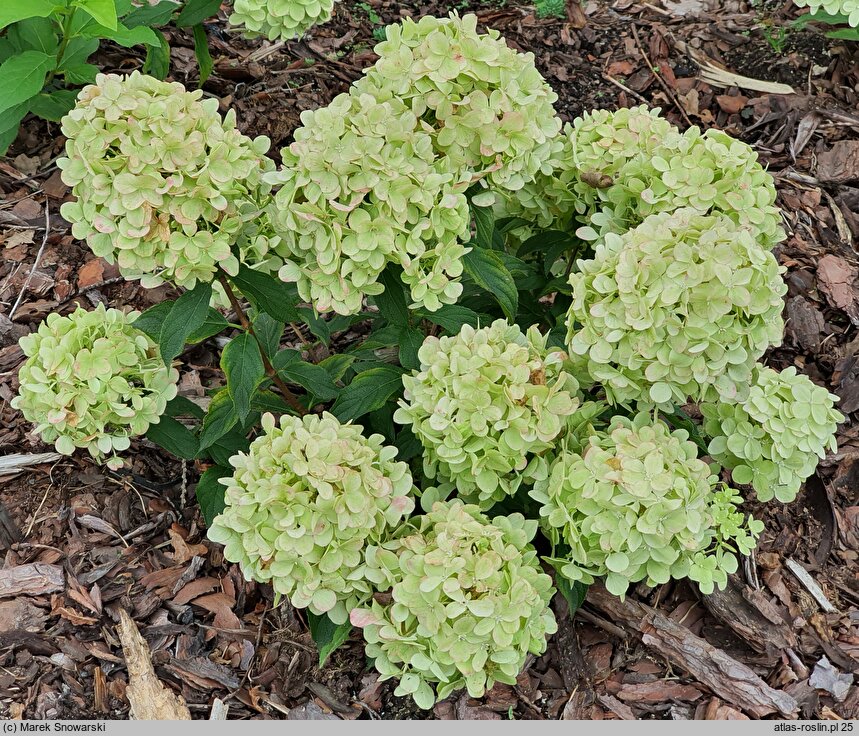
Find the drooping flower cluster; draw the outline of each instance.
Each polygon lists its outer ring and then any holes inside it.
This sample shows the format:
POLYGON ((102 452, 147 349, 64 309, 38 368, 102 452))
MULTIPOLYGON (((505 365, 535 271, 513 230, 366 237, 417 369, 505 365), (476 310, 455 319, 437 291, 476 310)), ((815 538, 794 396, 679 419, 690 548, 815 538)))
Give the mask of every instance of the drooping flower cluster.
POLYGON ((409 424, 424 448, 423 459, 425 476, 454 484, 462 498, 485 509, 507 496, 514 494, 528 474, 528 462, 550 448, 563 429, 566 418, 576 412, 578 383, 567 371, 565 352, 546 349, 546 339, 534 326, 524 335, 519 327, 498 319, 487 328, 475 329, 465 324, 457 336, 437 338, 428 336, 418 353, 422 368, 412 376, 404 376, 405 395, 394 417, 398 423, 409 424))
POLYGON ((388 602, 373 600, 369 606, 354 609, 350 621, 363 630, 368 652, 382 679, 399 678, 396 695, 412 695, 418 706, 426 709, 464 686, 472 697, 480 697, 497 682, 513 684, 529 653, 540 654, 546 649, 546 637, 558 629, 548 604, 553 594, 552 579, 541 571, 537 554, 530 544, 538 525, 519 514, 489 520, 477 507, 457 500, 436 503, 431 511, 415 521, 416 529, 392 544, 391 567, 385 571, 395 579, 388 602))
POLYGON ((567 555, 555 561, 564 577, 589 583, 604 575, 608 591, 622 596, 630 584, 643 580, 649 585, 663 584, 672 578, 689 577, 699 582, 703 593, 712 592, 714 584, 724 587, 728 575, 736 570, 737 561, 732 548, 748 555, 763 525, 753 520, 746 524, 735 507, 740 500, 731 490, 718 488, 717 477, 697 455, 697 448, 683 429, 671 432, 665 424, 642 412, 632 419, 616 416, 607 431, 591 435, 582 451, 559 450, 546 478, 537 480, 530 495, 541 504, 541 523, 552 541, 570 548, 567 555))
POLYGON ((739 224, 749 227, 763 246, 769 248, 784 238, 776 206, 774 180, 761 166, 752 147, 717 130, 702 132, 694 126, 682 133, 645 106, 611 112, 600 110, 585 114, 566 127, 562 145, 548 165, 555 170, 515 195, 508 211, 537 221, 541 226, 575 230, 585 240, 599 242, 609 233, 622 234, 655 213, 671 213, 683 208, 693 208, 702 213, 725 214, 739 224))
POLYGON ((797 373, 793 366, 779 372, 760 365, 756 370, 747 399, 737 402, 703 403, 700 407, 704 417, 703 431, 711 440, 708 449, 713 458, 731 470, 732 480, 737 483, 752 485, 760 501, 778 500, 786 503, 794 500, 803 481, 814 472, 819 459, 824 457, 826 450, 836 451, 835 428, 845 417, 833 407, 838 397, 813 383, 807 376, 797 373))
POLYGON ((334 0, 234 0, 229 20, 232 25, 243 26, 248 32, 248 37, 263 36, 271 40, 292 40, 303 35, 312 26, 327 22, 332 16, 334 0))
POLYGON ((359 311, 364 297, 384 290, 377 277, 389 262, 401 266, 415 306, 434 311, 458 299, 471 218, 465 193, 470 184, 483 179, 494 187, 515 189, 534 178, 553 148, 560 125, 551 106, 556 97, 534 67, 533 55, 513 52, 494 32, 478 35, 474 15, 442 19, 426 17, 387 28, 387 39, 375 48, 381 59, 345 94, 337 97, 327 108, 301 114, 303 126, 295 132, 295 142, 283 152, 284 169, 268 179, 281 186, 272 211, 282 242, 277 250, 286 263, 279 273, 283 280, 296 282, 302 298, 312 300, 318 310, 350 315, 359 311))
POLYGON ((123 461, 114 454, 128 449, 132 437, 144 434, 150 425, 158 423, 167 403, 177 392, 178 371, 163 363, 157 347, 148 336, 131 326, 138 312, 123 313, 100 305, 90 312, 80 308, 66 317, 52 312, 35 332, 20 339, 19 344, 27 359, 18 372, 20 387, 18 396, 12 399, 12 406, 20 410, 45 442, 53 442, 58 452, 69 456, 76 448, 85 448, 94 459, 100 462, 107 458, 108 467, 119 468, 123 461))
POLYGON ((321 614, 327 613, 334 622, 344 623, 350 610, 373 592, 375 586, 388 587, 378 570, 367 565, 372 550, 414 509, 412 477, 405 462, 395 462, 396 448, 384 446, 382 435, 363 436, 359 426, 341 424, 332 414, 281 417, 279 427, 270 413, 262 417, 263 434, 252 443, 249 451, 230 458, 235 473, 226 480, 225 511, 214 520, 208 538, 225 545, 224 556, 240 565, 246 578, 271 583, 276 593, 286 595, 293 606, 321 614))
POLYGON ((261 215, 270 186, 262 182, 262 175, 274 165, 265 155, 270 143, 264 136, 251 140, 237 130, 233 110, 221 120, 216 99, 202 100, 202 91, 187 92, 181 84, 162 82, 136 72, 126 77, 104 73, 81 91, 76 107, 63 119, 62 130, 67 139, 66 157, 57 160, 64 180, 78 200, 62 205, 62 215, 71 222, 74 237, 86 240, 93 253, 117 264, 123 276, 151 287, 167 281, 190 289, 198 281, 211 281, 218 265, 230 274, 238 271, 238 260, 230 251, 235 242, 242 246, 241 258, 258 264, 270 255, 267 251, 276 242, 261 215))
POLYGON ((670 409, 672 403, 684 404, 689 397, 697 401, 715 393, 730 399, 746 391, 755 362, 770 345, 779 344, 783 333, 781 296, 787 291, 780 275, 783 270, 770 252, 761 246, 750 229, 740 226, 726 215, 701 215, 687 208, 672 214, 652 215, 636 228, 620 235, 609 232, 596 248, 593 259, 578 261, 579 271, 569 276, 574 295, 568 316, 568 343, 573 354, 586 357, 588 374, 603 386, 612 404, 639 401, 670 409))
POLYGON ((853 28, 859 28, 859 0, 793 0, 796 5, 803 8, 807 7, 811 13, 823 12, 832 16, 844 16, 848 25, 853 28))

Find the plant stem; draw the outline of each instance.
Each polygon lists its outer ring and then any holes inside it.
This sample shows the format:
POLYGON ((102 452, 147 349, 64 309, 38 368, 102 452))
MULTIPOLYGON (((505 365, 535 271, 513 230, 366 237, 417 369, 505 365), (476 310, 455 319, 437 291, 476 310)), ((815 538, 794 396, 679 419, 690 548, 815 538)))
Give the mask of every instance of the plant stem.
POLYGON ((223 273, 218 273, 218 280, 224 289, 231 304, 244 330, 254 337, 258 345, 266 374, 278 388, 286 401, 300 415, 308 414, 308 410, 303 406, 281 378, 267 357, 264 347, 255 333, 253 328, 227 278, 223 273))
POLYGON ((65 17, 61 26, 62 31, 62 35, 58 49, 56 59, 57 59, 55 68, 49 74, 46 80, 45 85, 51 84, 56 74, 57 69, 61 66, 66 49, 68 44, 71 39, 71 25, 78 7, 74 6, 65 17))

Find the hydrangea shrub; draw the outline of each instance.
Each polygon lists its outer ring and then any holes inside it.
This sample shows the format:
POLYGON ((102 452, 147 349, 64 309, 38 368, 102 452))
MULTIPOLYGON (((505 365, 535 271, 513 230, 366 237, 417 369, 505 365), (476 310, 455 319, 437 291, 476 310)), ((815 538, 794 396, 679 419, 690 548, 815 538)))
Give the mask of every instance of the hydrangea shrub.
POLYGON ((685 430, 670 431, 666 425, 643 412, 630 419, 617 415, 606 432, 592 435, 581 453, 561 449, 550 466, 548 477, 536 481, 530 495, 541 504, 540 520, 554 544, 562 543, 570 549, 567 557, 556 562, 565 578, 589 583, 604 575, 607 590, 622 597, 630 584, 643 580, 652 586, 687 576, 699 582, 702 592, 711 593, 715 584, 724 587, 728 575, 738 569, 734 549, 748 555, 763 525, 753 520, 744 525, 742 513, 736 522, 736 505, 741 499, 728 489, 720 488, 717 477, 698 455, 698 449, 685 430), (725 527, 718 527, 716 519, 725 520, 725 527))
POLYGON ((237 273, 240 259, 259 263, 267 257, 273 235, 266 232, 266 218, 260 217, 269 189, 262 176, 275 165, 265 156, 270 142, 264 137, 249 139, 237 130, 234 111, 220 118, 217 99, 202 99, 202 91, 187 92, 181 84, 163 82, 135 71, 127 77, 104 73, 79 93, 77 106, 63 119, 62 130, 67 139, 66 156, 57 160, 63 179, 77 199, 62 206, 61 211, 76 238, 85 240, 94 253, 117 265, 125 279, 139 279, 147 289, 167 281, 189 289, 199 281, 210 282, 218 267, 229 273, 237 273), (230 249, 237 243, 243 244, 238 259, 230 249))
POLYGON ((406 392, 394 417, 397 422, 409 425, 424 447, 423 467, 426 477, 453 484, 463 499, 484 509, 507 496, 514 494, 526 477, 529 461, 550 448, 579 404, 577 381, 567 370, 565 352, 547 349, 546 340, 535 327, 524 333, 519 327, 498 319, 486 328, 474 329, 466 324, 456 336, 426 339, 418 352, 421 370, 402 379, 406 392))
POLYGON ((303 35, 312 26, 327 22, 332 16, 335 0, 234 0, 229 20, 232 25, 243 26, 249 37, 263 36, 271 40, 292 40, 303 35))
POLYGON ((158 423, 167 403, 177 392, 178 370, 164 365, 157 347, 149 337, 131 325, 139 312, 124 313, 101 304, 91 312, 79 308, 69 315, 50 314, 36 332, 21 338, 19 344, 27 359, 18 371, 19 393, 12 400, 12 406, 22 412, 25 418, 35 424, 35 431, 45 442, 54 443, 57 452, 69 456, 78 448, 85 448, 96 461, 106 461, 111 468, 121 467, 123 461, 115 454, 129 448, 131 438, 145 433, 150 425, 158 423))
POLYGON ((587 360, 588 374, 602 385, 611 403, 644 402, 664 408, 716 394, 730 398, 746 392, 755 362, 770 345, 780 344, 783 335, 782 296, 786 291, 781 268, 771 253, 761 246, 750 229, 738 225, 726 215, 703 215, 687 208, 676 213, 651 215, 639 226, 619 236, 610 232, 596 248, 593 259, 578 261, 579 271, 570 275, 573 297, 567 320, 569 349, 587 360))
POLYGON ((733 482, 752 485, 759 501, 777 500, 789 503, 794 500, 804 480, 814 472, 819 459, 824 457, 827 449, 833 453, 837 449, 834 434, 837 425, 846 418, 833 407, 838 397, 813 383, 807 376, 798 373, 792 366, 778 373, 769 367, 757 366, 747 398, 737 402, 704 402, 700 407, 704 417, 703 430, 711 440, 708 449, 713 458, 731 470, 733 482))
POLYGON ((798 7, 804 8, 808 8, 811 13, 815 14, 824 13, 830 16, 841 18, 852 28, 859 28, 859 0, 793 0, 798 7))
POLYGON ((413 510, 413 480, 406 463, 395 461, 397 449, 383 445, 382 435, 363 436, 360 426, 343 424, 326 412, 321 416, 282 416, 278 425, 271 413, 262 417, 263 434, 252 443, 249 451, 231 457, 234 474, 224 479, 226 508, 209 529, 209 538, 225 545, 224 554, 229 561, 237 562, 248 579, 271 583, 276 593, 287 596, 292 605, 320 615, 327 613, 334 622, 344 622, 350 610, 372 592, 374 585, 385 583, 377 568, 368 567, 367 560, 371 550, 413 510))
POLYGON ((497 682, 514 684, 528 654, 542 654, 546 648, 546 637, 557 630, 556 620, 548 605, 553 593, 551 578, 542 571, 536 553, 530 542, 537 530, 537 522, 516 514, 488 519, 476 506, 457 500, 436 503, 429 512, 415 520, 414 527, 389 546, 391 567, 385 571, 396 580, 385 603, 375 599, 351 612, 351 622, 362 629, 367 644, 366 651, 383 679, 399 678, 396 695, 411 695, 419 707, 426 709, 463 686, 472 697, 480 697, 497 682))

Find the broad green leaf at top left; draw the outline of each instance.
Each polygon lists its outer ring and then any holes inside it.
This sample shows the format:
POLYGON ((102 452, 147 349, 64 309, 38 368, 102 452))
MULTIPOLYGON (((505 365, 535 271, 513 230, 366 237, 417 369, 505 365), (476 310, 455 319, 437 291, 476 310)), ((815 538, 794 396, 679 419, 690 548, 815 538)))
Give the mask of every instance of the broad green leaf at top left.
POLYGON ((55 56, 46 54, 39 51, 31 50, 9 57, 0 67, 0 114, 28 100, 38 94, 42 89, 48 73, 55 63, 55 56))
POLYGON ((37 17, 47 17, 53 13, 55 9, 62 6, 55 0, 3 0, 0 4, 0 30, 13 23, 30 18, 37 17))

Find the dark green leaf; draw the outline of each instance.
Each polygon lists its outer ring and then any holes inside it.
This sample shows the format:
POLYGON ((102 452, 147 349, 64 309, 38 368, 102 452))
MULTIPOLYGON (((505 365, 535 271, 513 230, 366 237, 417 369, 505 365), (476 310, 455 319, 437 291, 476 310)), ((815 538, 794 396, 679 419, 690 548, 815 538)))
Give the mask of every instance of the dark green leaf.
POLYGON ((354 356, 343 354, 334 354, 323 360, 318 364, 326 370, 335 382, 343 379, 346 372, 355 360, 354 356))
POLYGON ((196 344, 217 334, 229 327, 229 324, 222 314, 210 306, 207 315, 202 325, 191 333, 186 339, 186 343, 191 344, 196 344))
POLYGON ((403 283, 401 279, 402 269, 394 264, 389 264, 381 274, 378 280, 384 285, 385 290, 382 294, 374 295, 373 299, 381 314, 390 324, 404 327, 409 324, 409 312, 403 283))
POLYGON ((370 369, 357 375, 347 387, 341 391, 339 396, 331 409, 331 413, 344 422, 357 419, 362 416, 383 406, 391 396, 399 392, 402 388, 402 370, 393 366, 385 366, 370 369))
POLYGON ((275 276, 261 273, 241 264, 238 275, 229 277, 232 282, 257 310, 265 312, 281 322, 287 323, 295 321, 299 318, 295 305, 299 299, 294 285, 284 283, 275 276))
POLYGON ((408 369, 420 369, 420 361, 418 357, 418 352, 426 336, 419 330, 413 327, 406 326, 400 329, 399 342, 399 359, 402 367, 408 369))
POLYGON ((67 84, 88 84, 94 82, 97 76, 100 71, 98 67, 92 64, 86 63, 66 67, 61 73, 67 84))
MULTIPOLYGON (((433 312, 426 310, 419 310, 420 317, 440 326, 447 332, 451 334, 455 334, 459 332, 462 326, 466 324, 476 328, 481 324, 481 315, 473 310, 463 306, 455 305, 444 305, 440 309, 433 312)), ((489 318, 484 318, 483 323, 488 325, 489 318)))
POLYGON ((352 624, 348 622, 341 624, 334 624, 326 614, 319 616, 307 610, 306 614, 311 635, 319 651, 319 667, 322 668, 330 655, 347 640, 352 630, 352 624))
POLYGON ((323 342, 326 346, 330 343, 331 333, 327 322, 321 317, 310 307, 298 307, 297 311, 299 315, 299 319, 306 325, 314 336, 323 342))
POLYGON ((676 429, 684 429, 689 435, 689 439, 696 444, 703 454, 709 454, 708 445, 701 433, 701 429, 681 407, 675 407, 673 413, 661 412, 666 422, 676 429))
POLYGON ((339 392, 338 387, 334 384, 330 375, 323 367, 300 360, 291 362, 278 372, 289 383, 300 385, 313 395, 321 400, 325 401, 335 398, 339 392))
POLYGON ((258 390, 254 395, 252 401, 252 410, 263 413, 270 412, 282 414, 289 413, 294 413, 294 411, 285 401, 282 397, 271 391, 265 390, 258 390))
POLYGON ((848 27, 850 28, 839 29, 825 34, 829 38, 853 41, 859 41, 859 28, 848 27))
POLYGON ((170 49, 168 41, 162 32, 156 29, 152 29, 158 38, 159 46, 147 46, 147 52, 142 71, 147 74, 161 80, 165 79, 169 72, 170 64, 170 49))
POLYGON ((199 419, 204 418, 205 412, 199 405, 187 398, 182 396, 176 396, 166 404, 165 414, 170 417, 189 416, 199 419))
POLYGON ((279 371, 290 364, 301 359, 301 353, 297 350, 290 348, 285 348, 277 353, 272 360, 272 364, 275 370, 279 371))
POLYGON ((480 248, 474 248, 462 258, 465 270, 477 284, 488 292, 499 303, 508 319, 514 320, 518 307, 518 290, 512 276, 497 253, 493 251, 480 248))
POLYGON ((10 27, 6 36, 17 51, 34 50, 50 55, 56 55, 59 44, 59 38, 56 32, 56 26, 51 19, 43 17, 34 17, 17 23, 10 27))
POLYGON ((481 248, 491 249, 493 242, 493 234, 495 225, 494 221, 493 208, 477 206, 472 203, 470 206, 475 225, 475 231, 474 242, 481 248))
MULTIPOLYGON (((230 458, 241 452, 247 452, 250 445, 250 441, 247 436, 247 432, 243 428, 236 427, 218 440, 207 451, 211 458, 220 465, 226 466, 230 466, 230 458)), ((259 416, 252 413, 251 416, 259 416)))
POLYGON ((227 378, 227 384, 235 409, 240 421, 244 422, 251 409, 251 398, 260 384, 265 378, 265 372, 261 354, 257 341, 250 334, 244 333, 230 340, 222 352, 220 364, 227 378))
POLYGON ((175 24, 179 27, 189 27, 194 26, 215 15, 219 10, 221 4, 221 0, 188 0, 178 17, 175 24))
POLYGON ((423 452, 423 447, 411 430, 409 426, 399 428, 394 445, 399 449, 397 459, 404 462, 418 456, 423 452))
POLYGON ((46 120, 58 122, 76 105, 77 91, 60 89, 49 93, 41 93, 30 99, 27 104, 30 112, 46 120))
POLYGON ((555 583, 558 590, 568 603, 570 617, 573 618, 576 612, 581 606, 585 599, 587 592, 589 586, 581 581, 570 581, 558 572, 555 577, 555 583))
POLYGON ((204 27, 200 24, 193 26, 194 49, 199 68, 199 85, 202 86, 208 79, 214 67, 214 63, 209 50, 207 36, 204 27))
POLYGON ((528 291, 539 288, 543 285, 545 280, 539 273, 535 264, 526 262, 516 257, 503 252, 497 253, 504 265, 511 275, 518 291, 528 291))
POLYGON ((227 389, 222 389, 212 397, 208 410, 203 420, 202 430, 200 436, 200 451, 205 450, 215 443, 228 432, 235 427, 239 420, 234 407, 232 399, 227 389))
POLYGON ((196 487, 195 494, 207 527, 211 526, 216 516, 223 512, 225 505, 225 486, 218 481, 222 478, 229 477, 234 473, 232 468, 217 465, 209 468, 202 475, 196 487))
POLYGON ((272 358, 277 352, 284 329, 283 322, 276 320, 265 312, 260 312, 254 318, 253 323, 253 329, 263 348, 267 357, 272 358))
POLYGON ((145 4, 140 7, 135 9, 123 19, 124 24, 130 28, 141 26, 155 27, 164 25, 168 23, 174 11, 178 9, 179 5, 171 0, 164 0, 155 5, 151 5, 145 4))
POLYGON ((210 284, 200 282, 192 289, 184 293, 173 304, 162 325, 158 340, 163 361, 168 364, 182 351, 190 334, 202 327, 209 313, 209 304, 213 290, 210 284))
POLYGON ((162 416, 159 422, 150 426, 146 434, 147 438, 177 457, 188 460, 194 459, 199 451, 198 440, 191 431, 175 419, 168 416, 162 416))
POLYGON ((146 310, 137 317, 133 324, 133 326, 148 335, 156 344, 159 340, 163 325, 175 302, 171 300, 160 303, 146 310))
POLYGON ((529 238, 522 243, 517 250, 517 254, 520 258, 535 252, 544 253, 550 248, 560 245, 565 248, 572 249, 576 246, 577 240, 569 233, 558 230, 547 230, 538 233, 529 238))
POLYGON ((0 4, 0 30, 13 23, 35 17, 49 17, 60 4, 52 0, 3 0, 0 4))
POLYGON ((20 121, 24 118, 28 111, 28 101, 25 102, 12 108, 6 110, 0 114, 0 155, 4 155, 11 144, 16 138, 18 133, 20 121))
POLYGON ((55 57, 40 51, 30 50, 11 57, 0 65, 0 113, 11 109, 33 97, 41 91, 48 73, 55 63, 55 57))

